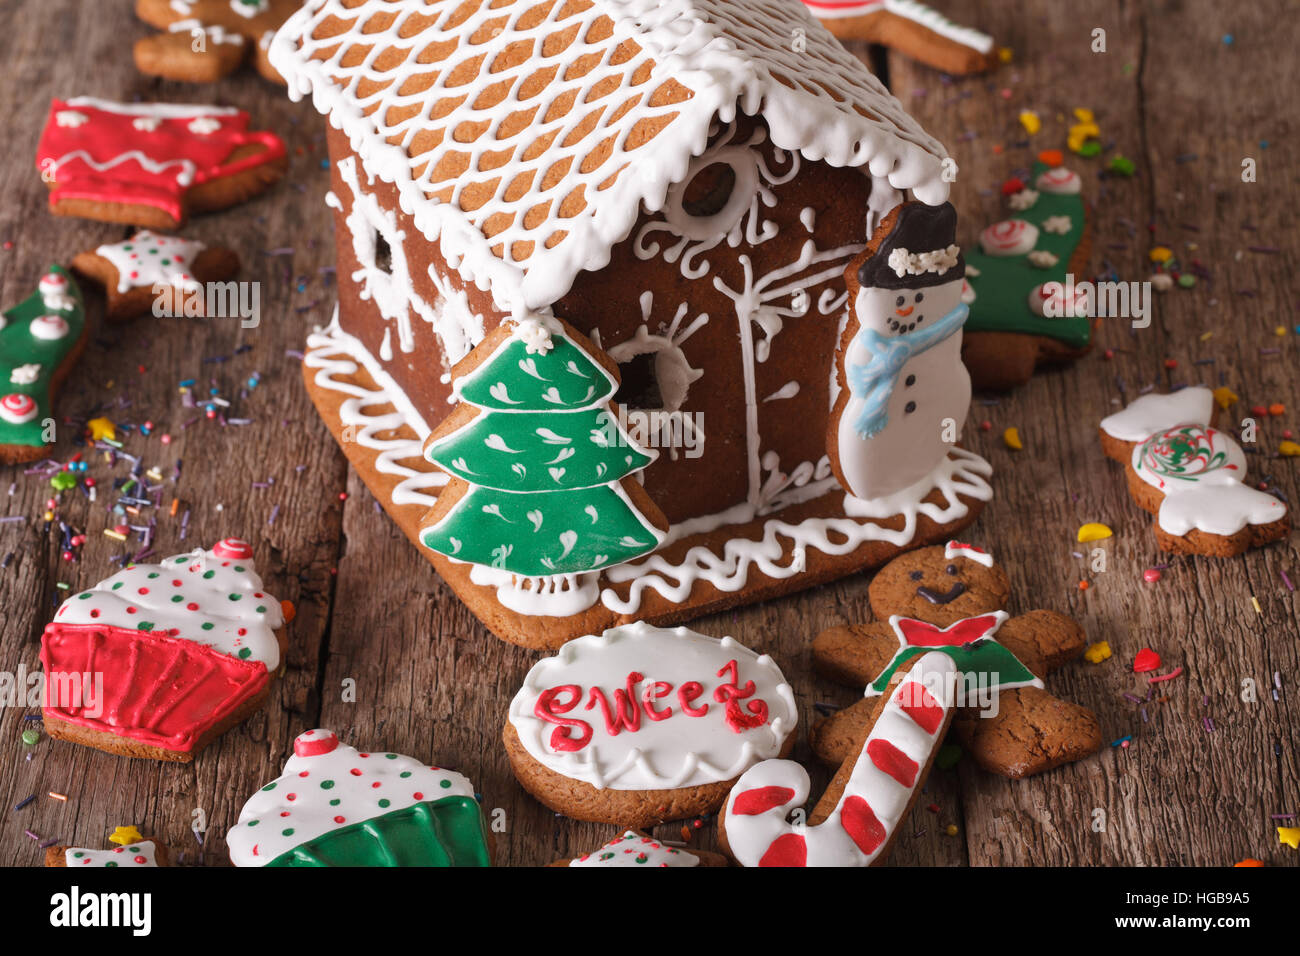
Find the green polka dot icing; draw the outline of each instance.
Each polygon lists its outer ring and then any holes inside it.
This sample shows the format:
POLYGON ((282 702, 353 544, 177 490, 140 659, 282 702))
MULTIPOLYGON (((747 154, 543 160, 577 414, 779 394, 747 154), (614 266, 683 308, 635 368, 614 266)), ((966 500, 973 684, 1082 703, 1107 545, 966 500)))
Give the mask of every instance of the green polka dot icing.
POLYGON ((330 730, 313 730, 300 735, 294 743, 295 752, 274 784, 261 789, 248 800, 227 837, 232 861, 238 866, 264 866, 288 852, 344 828, 449 796, 475 797, 473 787, 463 775, 450 771, 433 769, 406 755, 383 753, 365 753, 340 742, 330 730), (260 821, 276 821, 271 834, 256 829, 260 821))
POLYGON ((699 865, 699 858, 688 852, 665 846, 658 841, 632 830, 627 831, 591 853, 570 862, 571 867, 694 867, 699 865))
POLYGON ((129 566, 63 604, 55 616, 56 623, 68 625, 94 624, 149 631, 194 641, 239 659, 261 662, 272 672, 280 665, 280 648, 274 632, 285 623, 279 603, 264 592, 260 577, 247 563, 236 563, 222 553, 227 541, 212 548, 166 558, 159 565, 145 564, 129 566))
POLYGON ((119 847, 101 851, 70 847, 65 852, 64 859, 66 867, 157 867, 155 843, 149 841, 145 841, 126 847, 119 847))
POLYGON ((134 288, 151 288, 156 284, 186 288, 197 283, 191 271, 193 261, 205 248, 203 243, 172 236, 164 236, 143 229, 124 242, 100 246, 95 253, 110 262, 118 273, 118 293, 125 293, 134 288))

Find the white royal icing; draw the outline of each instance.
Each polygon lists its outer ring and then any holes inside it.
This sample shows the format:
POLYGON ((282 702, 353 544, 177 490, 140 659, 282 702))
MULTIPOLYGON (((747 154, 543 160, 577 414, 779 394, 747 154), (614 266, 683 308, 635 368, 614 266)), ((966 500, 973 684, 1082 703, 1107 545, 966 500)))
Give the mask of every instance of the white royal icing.
POLYGON ((715 121, 730 122, 739 111, 764 117, 775 146, 838 166, 859 167, 930 204, 946 199, 942 146, 922 130, 896 99, 799 4, 739 4, 725 0, 609 0, 559 6, 542 18, 528 4, 459 6, 430 11, 424 2, 310 0, 275 34, 268 56, 296 99, 311 93, 314 103, 348 137, 368 174, 396 186, 402 207, 464 277, 491 291, 499 307, 516 317, 546 309, 568 290, 579 271, 600 269, 643 211, 661 209, 671 185, 682 182, 693 159, 704 151, 715 121), (518 98, 523 82, 552 64, 558 76, 540 88, 541 115, 555 102, 592 102, 610 84, 636 96, 627 110, 614 111, 580 136, 576 112, 563 121, 574 132, 544 151, 528 149, 543 123, 539 120, 504 140, 488 132, 468 141, 447 135, 422 155, 411 156, 405 147, 423 130, 500 126, 480 104, 491 91, 505 88, 518 98), (567 30, 582 38, 552 57, 539 54, 510 67, 507 52, 523 44, 541 51, 541 38, 567 30), (391 49, 405 59, 375 84, 374 59, 391 49), (688 98, 660 102, 651 94, 671 79, 690 92, 688 98), (654 139, 638 147, 628 174, 630 135, 654 127, 654 139), (438 64, 423 63, 414 51, 448 51, 438 64), (473 172, 445 179, 444 158, 473 172), (445 102, 451 110, 431 123, 429 106, 445 102), (562 198, 584 196, 584 207, 575 212, 562 198), (475 61, 494 63, 494 69, 455 69, 475 61), (344 23, 344 31, 320 28, 325 22, 344 23), (605 155, 595 148, 604 140, 614 147, 605 155), (464 203, 466 190, 487 192, 464 203), (557 184, 544 177, 548 169, 561 176, 557 184))
POLYGON ((1216 535, 1233 535, 1249 525, 1269 524, 1286 516, 1288 507, 1273 496, 1245 485, 1248 458, 1231 435, 1208 426, 1212 412, 1213 394, 1208 388, 1197 386, 1166 395, 1151 394, 1135 400, 1126 409, 1103 420, 1100 427, 1114 438, 1136 442, 1130 462, 1138 477, 1164 494, 1157 515, 1158 526, 1171 535, 1183 536, 1194 530, 1216 535))
POLYGON ((984 253, 992 257, 1007 257, 1023 255, 1031 251, 1037 243, 1039 231, 1033 224, 1021 219, 1009 219, 988 226, 980 233, 979 241, 984 253))
POLYGON ((1018 211, 1023 211, 1032 207, 1037 201, 1039 197, 1039 192, 1028 188, 1019 191, 1008 197, 1008 204, 1011 209, 1018 211))
POLYGON ((1035 182, 1035 186, 1038 191, 1061 195, 1069 195, 1078 194, 1081 190, 1081 180, 1078 174, 1071 170, 1064 167, 1056 167, 1045 171, 1038 176, 1035 182))
POLYGON ((48 314, 35 317, 29 324, 29 332, 35 338, 43 340, 59 340, 69 334, 70 328, 69 323, 59 315, 48 314))
POLYGON ((1142 441, 1158 430, 1180 424, 1210 424, 1213 407, 1213 393, 1208 387, 1194 386, 1167 394, 1151 393, 1137 398, 1124 409, 1103 419, 1100 424, 1101 429, 1112 437, 1127 442, 1142 441))
POLYGON ((190 288, 199 284, 191 272, 194 260, 206 247, 203 243, 172 236, 164 236, 148 230, 141 230, 125 242, 102 245, 95 250, 97 255, 109 261, 118 273, 117 291, 122 294, 133 288, 151 288, 156 285, 190 288))
POLYGON ((475 797, 471 782, 459 773, 428 766, 412 757, 380 752, 360 752, 354 747, 340 743, 333 731, 318 729, 301 733, 294 743, 294 753, 285 763, 282 775, 249 798, 226 838, 233 864, 243 867, 265 866, 286 852, 335 830, 423 803, 451 796, 475 797))
POLYGON ((778 840, 784 862, 799 854, 790 850, 802 839, 807 867, 870 866, 888 846, 907 811, 932 754, 941 741, 945 721, 953 706, 956 666, 949 656, 936 652, 923 655, 894 690, 869 733, 834 811, 815 827, 787 822, 788 813, 807 802, 811 784, 805 768, 789 760, 766 760, 745 773, 732 789, 724 810, 727 843, 733 856, 744 866, 774 865, 768 854, 778 840), (900 753, 913 770, 902 779, 890 772, 891 758, 900 753), (929 704, 926 723, 913 718, 905 705, 929 704))
POLYGON ((572 867, 638 867, 651 868, 674 867, 695 867, 699 865, 699 858, 689 852, 666 846, 657 840, 629 829, 620 836, 608 842, 598 849, 573 860, 568 865, 572 867))
POLYGON ((67 868, 82 867, 102 868, 109 867, 157 867, 155 844, 151 841, 141 841, 108 850, 94 850, 76 847, 67 847, 64 856, 65 864, 67 868))
POLYGON ((27 363, 16 367, 12 370, 9 381, 13 384, 32 384, 39 378, 42 366, 38 363, 27 363))
POLYGON ((993 556, 988 552, 976 546, 954 540, 946 542, 944 555, 946 560, 950 560, 959 557, 971 560, 987 568, 992 568, 994 563, 993 556))
POLYGON ((528 754, 554 772, 601 789, 658 790, 698 786, 734 779, 757 761, 777 755, 796 724, 798 715, 791 689, 775 663, 728 638, 717 640, 683 628, 663 629, 639 622, 567 642, 556 656, 542 660, 532 668, 510 706, 509 719, 528 754), (723 689, 732 679, 726 667, 735 660, 735 684, 742 688, 753 681, 753 694, 735 701, 743 717, 756 722, 759 716, 748 705, 766 704, 765 720, 752 727, 735 729, 723 689), (601 697, 612 711, 628 718, 611 732, 605 718, 601 697), (631 674, 644 676, 633 684, 634 698, 626 696, 631 674), (565 726, 555 720, 580 720, 585 726, 565 726), (651 719, 649 711, 672 713, 664 719, 651 719), (555 689, 577 687, 578 697, 555 689))
POLYGON ((911 20, 939 35, 986 54, 992 51, 994 41, 992 37, 971 28, 959 26, 932 8, 913 0, 803 0, 818 18, 825 20, 855 17, 884 11, 905 19, 911 20))
POLYGON ((280 601, 262 591, 262 581, 254 569, 252 559, 220 557, 212 550, 198 550, 164 559, 157 564, 134 564, 65 601, 56 614, 55 622, 68 625, 93 624, 138 630, 144 622, 152 625, 152 633, 166 634, 199 643, 235 658, 262 662, 271 673, 280 665, 280 647, 274 631, 285 623, 280 601))

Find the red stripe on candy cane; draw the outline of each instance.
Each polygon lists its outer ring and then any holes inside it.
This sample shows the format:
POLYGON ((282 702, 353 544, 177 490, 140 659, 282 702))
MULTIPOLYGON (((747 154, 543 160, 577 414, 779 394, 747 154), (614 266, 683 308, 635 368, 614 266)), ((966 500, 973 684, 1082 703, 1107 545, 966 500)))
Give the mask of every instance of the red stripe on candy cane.
POLYGON ((740 794, 733 802, 731 812, 747 816, 759 814, 771 809, 785 804, 794 798, 795 791, 787 787, 770 786, 753 789, 740 794))

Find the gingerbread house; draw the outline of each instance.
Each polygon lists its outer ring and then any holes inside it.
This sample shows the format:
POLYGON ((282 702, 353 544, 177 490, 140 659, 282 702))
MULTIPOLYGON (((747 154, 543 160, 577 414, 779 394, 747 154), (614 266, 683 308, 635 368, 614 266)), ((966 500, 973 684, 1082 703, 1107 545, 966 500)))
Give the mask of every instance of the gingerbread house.
POLYGON ((713 609, 803 588, 886 560, 902 548, 928 543, 969 521, 988 494, 986 464, 957 448, 925 485, 876 503, 852 499, 838 485, 827 458, 826 427, 837 388, 831 360, 848 314, 844 272, 879 220, 906 196, 940 204, 949 190, 946 152, 878 81, 794 0, 309 0, 274 38, 269 56, 296 98, 308 96, 328 120, 338 259, 339 303, 335 322, 312 335, 304 367, 310 393, 348 455, 381 503, 481 619, 502 638, 542 648, 631 619, 678 622, 713 609), (582 348, 618 374, 611 410, 652 460, 637 477, 668 524, 645 555, 613 565, 546 576, 457 559, 421 544, 427 514, 450 479, 421 449, 461 400, 456 383, 493 331, 555 318, 580 334, 582 348))

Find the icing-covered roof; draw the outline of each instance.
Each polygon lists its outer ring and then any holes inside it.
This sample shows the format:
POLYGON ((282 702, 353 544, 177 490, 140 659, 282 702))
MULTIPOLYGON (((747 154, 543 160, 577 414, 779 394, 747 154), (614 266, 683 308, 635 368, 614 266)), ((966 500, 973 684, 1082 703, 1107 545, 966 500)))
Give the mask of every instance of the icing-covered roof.
POLYGON ((940 172, 945 149, 924 131, 855 56, 849 53, 795 0, 309 0, 275 36, 269 56, 297 98, 310 94, 316 107, 348 138, 370 174, 397 186, 402 207, 466 279, 492 292, 499 307, 515 314, 543 310, 568 290, 579 271, 600 269, 637 219, 641 207, 658 210, 670 185, 685 177, 690 160, 704 151, 715 117, 728 122, 738 110, 765 118, 774 145, 838 166, 857 166, 928 203, 943 202, 949 189, 940 172))

